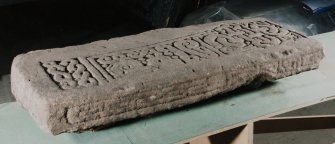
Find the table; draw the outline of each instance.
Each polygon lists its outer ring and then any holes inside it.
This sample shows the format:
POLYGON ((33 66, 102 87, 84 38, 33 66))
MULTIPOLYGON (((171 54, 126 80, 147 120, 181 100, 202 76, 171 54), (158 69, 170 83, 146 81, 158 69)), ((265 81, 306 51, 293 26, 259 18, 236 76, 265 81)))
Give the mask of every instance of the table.
MULTIPOLYGON (((22 143, 47 144, 98 144, 102 143, 125 144, 146 144, 169 143, 203 143, 208 142, 208 136, 230 130, 241 129, 235 137, 235 141, 244 140, 242 143, 252 143, 251 133, 253 133, 253 128, 254 124, 258 126, 270 124, 280 124, 277 119, 267 119, 270 117, 314 104, 330 100, 335 98, 335 32, 314 36, 314 38, 322 42, 325 47, 325 52, 326 58, 321 61, 320 69, 302 73, 298 75, 285 78, 266 85, 257 90, 239 91, 232 92, 229 96, 225 95, 217 96, 215 98, 177 110, 165 112, 125 122, 107 129, 93 132, 87 131, 80 133, 65 133, 55 136, 46 133, 40 130, 27 112, 14 102, 0 104, 0 137, 1 143, 21 144, 22 143), (261 119, 266 123, 259 123, 261 119)), ((263 126, 261 131, 254 129, 259 132, 266 131, 263 126)), ((293 118, 295 122, 299 122, 299 118, 293 118)), ((315 119, 313 116, 306 119, 315 119)), ((334 120, 333 116, 328 116, 334 120)))

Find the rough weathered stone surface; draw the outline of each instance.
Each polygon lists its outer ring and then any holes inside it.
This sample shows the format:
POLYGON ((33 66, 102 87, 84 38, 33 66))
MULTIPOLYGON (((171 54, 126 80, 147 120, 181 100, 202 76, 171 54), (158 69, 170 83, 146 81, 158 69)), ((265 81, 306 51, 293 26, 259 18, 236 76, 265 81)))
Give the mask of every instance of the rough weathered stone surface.
POLYGON ((265 19, 259 18, 246 20, 220 22, 176 29, 159 29, 132 36, 118 38, 77 46, 63 48, 35 51, 17 56, 12 65, 11 83, 13 93, 20 104, 27 109, 42 129, 57 134, 70 131, 78 131, 114 123, 123 120, 143 116, 156 112, 175 108, 207 99, 219 93, 227 92, 249 83, 257 78, 264 80, 274 80, 317 68, 320 61, 324 57, 321 44, 300 34, 283 28, 265 19))

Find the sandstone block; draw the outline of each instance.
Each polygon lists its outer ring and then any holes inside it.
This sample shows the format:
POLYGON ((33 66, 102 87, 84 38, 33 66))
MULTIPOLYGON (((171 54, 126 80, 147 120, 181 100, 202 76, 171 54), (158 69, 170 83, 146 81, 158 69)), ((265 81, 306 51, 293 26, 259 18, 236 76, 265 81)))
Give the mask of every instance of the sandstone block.
POLYGON ((83 45, 52 49, 34 51, 19 55, 15 58, 12 65, 11 80, 12 92, 19 103, 26 108, 41 128, 54 134, 65 132, 78 131, 111 124, 127 119, 144 116, 152 113, 184 106, 209 98, 218 94, 230 91, 247 84, 258 78, 265 80, 274 80, 318 68, 319 62, 324 56, 321 44, 296 32, 284 28, 263 18, 256 18, 243 20, 218 22, 209 24, 170 29, 161 29, 150 31, 136 35, 105 40, 83 45))

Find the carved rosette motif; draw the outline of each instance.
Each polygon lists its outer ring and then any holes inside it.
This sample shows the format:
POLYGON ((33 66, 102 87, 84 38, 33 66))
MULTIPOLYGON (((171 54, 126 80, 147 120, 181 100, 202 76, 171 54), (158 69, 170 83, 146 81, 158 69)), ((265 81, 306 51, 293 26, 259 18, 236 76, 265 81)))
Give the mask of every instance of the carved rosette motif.
POLYGON ((285 43, 292 42, 305 37, 297 33, 286 29, 285 29, 280 26, 265 20, 261 20, 257 21, 252 21, 245 23, 225 23, 208 30, 185 37, 182 37, 143 47, 108 53, 96 56, 90 56, 83 58, 74 58, 60 61, 42 62, 42 66, 54 81, 58 84, 61 89, 70 89, 93 86, 99 85, 103 81, 111 82, 115 79, 121 78, 131 72, 145 69, 151 71, 157 70, 167 62, 178 62, 184 64, 186 64, 191 61, 200 61, 212 58, 221 57, 239 51, 245 51, 253 49, 264 49, 285 43), (96 70, 90 70, 86 67, 90 67, 96 70), (101 77, 97 77, 97 75, 101 75, 101 77))

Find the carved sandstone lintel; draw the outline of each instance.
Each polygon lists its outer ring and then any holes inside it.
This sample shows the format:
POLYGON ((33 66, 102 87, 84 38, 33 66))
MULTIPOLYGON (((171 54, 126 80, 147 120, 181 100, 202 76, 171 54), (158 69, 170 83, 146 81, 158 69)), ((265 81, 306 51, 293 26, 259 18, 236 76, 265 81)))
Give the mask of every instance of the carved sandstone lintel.
POLYGON ((56 134, 68 131, 77 131, 112 123, 126 119, 142 116, 159 111, 175 108, 209 98, 219 93, 227 92, 249 83, 258 77, 264 80, 273 80, 317 68, 320 61, 323 57, 322 47, 319 43, 293 31, 284 28, 265 19, 257 18, 256 19, 222 22, 176 29, 166 29, 153 31, 133 36, 97 42, 90 44, 59 49, 36 51, 21 55, 15 58, 12 68, 12 91, 17 99, 32 115, 42 128, 56 134), (168 40, 165 35, 171 35, 168 40))

